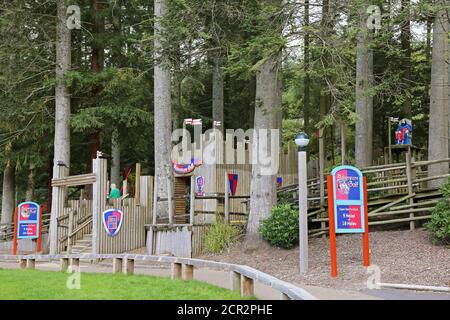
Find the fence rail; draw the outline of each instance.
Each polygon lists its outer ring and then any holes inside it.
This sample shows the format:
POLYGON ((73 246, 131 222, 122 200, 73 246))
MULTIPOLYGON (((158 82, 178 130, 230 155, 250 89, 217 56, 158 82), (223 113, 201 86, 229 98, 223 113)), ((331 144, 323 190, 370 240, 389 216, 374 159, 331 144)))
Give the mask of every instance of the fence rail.
POLYGON ((197 259, 147 255, 121 254, 80 254, 68 255, 23 255, 19 256, 5 255, 0 255, 0 261, 15 261, 19 263, 20 268, 35 268, 36 261, 49 262, 53 260, 59 260, 62 272, 68 269, 70 263, 72 270, 79 266, 80 260, 95 261, 105 259, 113 259, 113 264, 112 273, 122 272, 128 274, 134 274, 135 261, 147 261, 171 264, 171 279, 180 278, 187 280, 193 280, 194 267, 201 268, 206 268, 230 272, 230 287, 234 290, 240 291, 242 296, 250 296, 254 295, 254 281, 271 287, 280 293, 280 299, 285 300, 289 299, 296 300, 317 300, 317 298, 305 290, 248 266, 197 259))

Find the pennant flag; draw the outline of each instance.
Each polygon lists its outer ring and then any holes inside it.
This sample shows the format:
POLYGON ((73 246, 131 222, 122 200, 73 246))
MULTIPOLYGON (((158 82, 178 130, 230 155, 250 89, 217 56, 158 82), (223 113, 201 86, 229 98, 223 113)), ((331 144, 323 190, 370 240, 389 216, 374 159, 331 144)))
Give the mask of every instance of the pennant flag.
POLYGON ((201 125, 202 123, 202 119, 193 119, 191 124, 194 125, 201 125))
POLYGON ((213 126, 221 126, 221 122, 219 121, 213 121, 213 126))
POLYGON ((233 197, 236 193, 238 178, 238 174, 236 174, 228 173, 228 177, 230 189, 231 194, 233 197))
POLYGON ((193 119, 184 119, 184 123, 187 125, 192 125, 193 121, 193 119))

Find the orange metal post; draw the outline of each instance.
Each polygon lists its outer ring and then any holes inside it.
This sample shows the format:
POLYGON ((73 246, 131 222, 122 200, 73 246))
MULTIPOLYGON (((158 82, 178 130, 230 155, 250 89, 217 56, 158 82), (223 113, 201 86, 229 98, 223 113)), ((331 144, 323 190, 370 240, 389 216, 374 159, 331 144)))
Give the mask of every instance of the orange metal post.
POLYGON ((40 207, 39 220, 39 230, 37 242, 36 249, 37 253, 39 253, 41 252, 42 234, 42 216, 43 212, 42 207, 40 207))
POLYGON ((17 255, 17 237, 18 219, 18 210, 16 206, 14 214, 14 230, 13 247, 13 255, 17 255))
POLYGON ((335 229, 334 212, 334 208, 333 187, 334 189, 332 177, 333 176, 329 175, 327 176, 328 196, 328 207, 329 229, 330 245, 331 267, 331 277, 337 277, 338 272, 337 269, 337 260, 336 237, 335 229))
POLYGON ((369 240, 369 232, 368 227, 369 229, 368 222, 368 207, 367 186, 367 178, 368 177, 364 176, 364 197, 365 217, 364 221, 365 227, 365 231, 363 235, 363 255, 364 267, 366 267, 370 266, 370 261, 369 240))

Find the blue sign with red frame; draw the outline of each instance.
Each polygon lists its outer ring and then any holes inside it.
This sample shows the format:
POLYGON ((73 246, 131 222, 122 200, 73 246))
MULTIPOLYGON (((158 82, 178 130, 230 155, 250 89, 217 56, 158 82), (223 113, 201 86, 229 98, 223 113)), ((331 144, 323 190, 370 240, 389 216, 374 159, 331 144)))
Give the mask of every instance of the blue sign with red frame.
POLYGON ((360 170, 351 166, 340 166, 335 168, 332 172, 334 205, 335 231, 337 233, 365 233, 365 213, 363 182, 363 177, 360 170))
POLYGON ((39 204, 32 202, 25 202, 18 205, 17 234, 17 239, 35 239, 39 238, 40 218, 40 208, 39 204))
POLYGON ((110 237, 116 236, 119 232, 123 223, 123 221, 124 215, 122 211, 118 209, 109 209, 105 211, 104 211, 102 215, 103 224, 106 232, 107 232, 108 236, 112 236, 110 237))

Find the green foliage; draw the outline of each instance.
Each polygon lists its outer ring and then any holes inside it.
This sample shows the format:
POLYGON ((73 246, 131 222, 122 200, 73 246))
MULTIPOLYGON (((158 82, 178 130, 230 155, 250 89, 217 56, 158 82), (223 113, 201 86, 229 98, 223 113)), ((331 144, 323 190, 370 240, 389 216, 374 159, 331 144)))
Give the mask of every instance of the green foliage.
POLYGON ((206 247, 207 251, 211 253, 219 253, 223 251, 229 247, 234 241, 236 241, 240 233, 239 229, 229 224, 224 223, 221 219, 217 219, 219 220, 211 227, 209 229, 205 236, 204 242, 206 247))
POLYGON ((443 193, 444 199, 440 200, 432 212, 432 216, 430 222, 426 224, 426 228, 431 234, 435 243, 450 244, 450 179, 449 182, 442 187, 441 190, 443 193))
POLYGON ((260 229, 260 233, 264 239, 268 241, 272 245, 287 249, 291 248, 298 242, 299 230, 298 211, 292 208, 291 204, 283 204, 277 206, 272 209, 272 215, 267 219, 263 220, 260 229))

